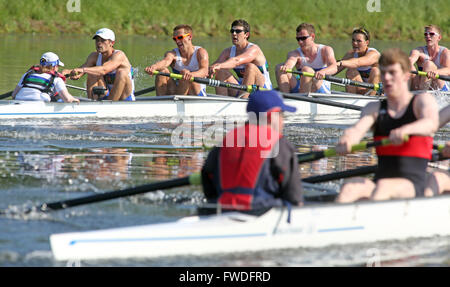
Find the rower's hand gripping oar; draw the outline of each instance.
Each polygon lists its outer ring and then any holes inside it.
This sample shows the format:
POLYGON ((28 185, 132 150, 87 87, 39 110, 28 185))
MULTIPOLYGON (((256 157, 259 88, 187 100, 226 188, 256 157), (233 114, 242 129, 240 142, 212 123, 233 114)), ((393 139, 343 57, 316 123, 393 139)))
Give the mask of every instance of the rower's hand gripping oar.
MULTIPOLYGON (((255 91, 260 90, 265 91, 270 89, 259 87, 255 85, 240 85, 221 81, 213 79, 196 77, 192 77, 191 81, 207 85, 213 87, 219 87, 230 88, 240 90, 251 93, 255 91)), ((326 105, 355 110, 360 110, 363 108, 356 105, 348 104, 322 99, 315 98, 304 96, 285 93, 281 93, 284 98, 297 100, 326 105)), ((166 73, 157 71, 153 71, 153 75, 159 75, 173 78, 174 79, 181 79, 184 77, 180 74, 172 73, 166 73)))
MULTIPOLYGON (((64 209, 81 205, 94 203, 124 197, 160 190, 190 185, 197 185, 201 184, 201 177, 200 173, 194 173, 185 177, 172 179, 170 180, 157 182, 121 190, 114 191, 91 195, 89 196, 42 204, 28 209, 23 212, 24 215, 34 211, 43 212, 47 212, 57 210, 64 209)), ((6 210, 0 210, 0 215, 11 213, 6 210)))
MULTIPOLYGON (((224 82, 218 80, 206 78, 196 77, 191 77, 190 81, 195 82, 213 87, 219 87, 230 88, 245 91, 249 93, 251 93, 257 90, 267 90, 269 89, 262 88, 255 85, 241 85, 232 83, 224 82)), ((152 71, 154 75, 159 75, 168 77, 179 80, 183 79, 183 75, 175 73, 168 73, 156 71, 152 71)))
MULTIPOLYGON (((376 91, 380 94, 384 93, 382 87, 381 83, 377 84, 373 84, 369 83, 356 81, 344 78, 341 78, 329 75, 325 75, 324 79, 328 81, 345 85, 349 85, 364 88, 371 89, 376 91)), ((301 75, 301 76, 314 77, 315 75, 314 73, 295 71, 291 69, 287 69, 286 72, 289 73, 301 75)))
MULTIPOLYGON (((440 80, 449 81, 450 81, 450 76, 447 76, 436 74, 436 77, 435 78, 440 80)), ((427 72, 421 71, 411 71, 412 74, 415 74, 421 76, 427 76, 427 72)))
MULTIPOLYGON (((317 160, 322 158, 336 156, 337 152, 335 148, 331 148, 321 151, 316 151, 308 153, 300 154, 297 155, 298 161, 300 163, 308 162, 317 160)), ((384 139, 378 141, 370 142, 362 142, 351 147, 351 152, 359 151, 364 150, 371 147, 383 146, 391 144, 391 142, 388 138, 384 138, 384 139)), ((410 137, 406 136, 405 135, 404 141, 408 141, 410 137)))

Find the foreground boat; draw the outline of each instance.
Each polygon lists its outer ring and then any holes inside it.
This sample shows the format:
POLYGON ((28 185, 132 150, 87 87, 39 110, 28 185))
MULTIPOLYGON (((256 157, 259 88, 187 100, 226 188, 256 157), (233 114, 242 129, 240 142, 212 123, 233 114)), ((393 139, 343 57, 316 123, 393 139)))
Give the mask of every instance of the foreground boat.
MULTIPOLYGON (((37 118, 80 118, 84 117, 107 118, 165 117, 203 117, 246 116, 246 108, 247 100, 227 97, 215 96, 202 97, 192 96, 164 96, 160 97, 138 98, 137 102, 83 101, 79 104, 73 103, 48 103, 36 101, 0 101, 0 119, 37 118)), ((290 99, 285 102, 298 108, 296 115, 359 115, 359 111, 346 108, 325 105, 290 99)), ((344 104, 362 106, 378 98, 348 94, 327 95, 319 94, 310 94, 311 98, 318 98, 344 104)))
POLYGON ((352 204, 338 204, 312 205, 293 209, 289 212, 286 208, 275 208, 259 217, 234 212, 208 216, 195 216, 184 218, 174 222, 95 231, 55 234, 50 236, 51 249, 56 260, 75 260, 121 258, 148 258, 164 256, 195 255, 203 255, 216 253, 229 254, 237 252, 258 251, 273 249, 311 247, 321 247, 329 245, 371 242, 386 240, 401 240, 410 238, 440 236, 450 235, 450 196, 379 202, 363 202, 352 204))

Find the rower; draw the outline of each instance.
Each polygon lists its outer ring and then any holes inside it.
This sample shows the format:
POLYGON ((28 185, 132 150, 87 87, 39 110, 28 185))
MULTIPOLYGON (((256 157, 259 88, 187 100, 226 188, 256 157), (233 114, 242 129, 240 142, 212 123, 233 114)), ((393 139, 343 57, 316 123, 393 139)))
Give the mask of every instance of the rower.
POLYGON ((250 95, 247 110, 249 114, 249 120, 245 125, 238 127, 227 133, 220 146, 214 147, 209 154, 202 169, 202 178, 203 190, 209 203, 219 204, 222 210, 237 210, 257 214, 265 211, 273 206, 279 206, 283 204, 302 205, 303 201, 303 196, 297 159, 294 147, 282 134, 284 124, 282 112, 295 112, 296 108, 284 104, 280 94, 276 91, 258 91, 250 95))
POLYGON ((199 46, 194 46, 192 40, 194 35, 192 27, 188 25, 182 24, 173 28, 173 40, 178 47, 166 52, 163 59, 150 66, 145 68, 145 72, 152 76, 154 71, 170 73, 169 66, 172 70, 172 72, 183 75, 183 79, 179 80, 175 80, 169 77, 157 75, 155 80, 156 92, 156 96, 171 95, 191 95, 206 96, 206 85, 197 83, 190 81, 194 77, 207 77, 208 73, 209 58, 208 53, 205 49, 199 46))
POLYGON ((60 61, 58 56, 52 52, 46 52, 41 57, 39 66, 32 66, 22 77, 12 94, 12 98, 16 100, 29 101, 45 101, 43 102, 57 101, 59 97, 65 102, 81 102, 69 93, 65 84, 65 78, 62 74, 58 73, 59 66, 64 66, 64 63, 60 61))
POLYGON ((102 28, 97 31, 93 37, 96 47, 96 52, 92 52, 88 57, 85 63, 78 68, 64 71, 70 74, 70 79, 77 80, 87 73, 87 87, 88 97, 95 100, 130 101, 135 101, 134 88, 133 69, 127 57, 123 51, 114 49, 115 39, 115 35, 113 31, 107 28, 102 28), (93 93, 93 87, 101 87, 106 88, 106 93, 103 97, 93 93))
MULTIPOLYGON (((425 191, 425 195, 428 196, 439 195, 445 193, 450 192, 450 172, 443 170, 436 170, 429 176, 426 190, 425 191)), ((450 122, 450 104, 448 106, 442 109, 439 114, 439 119, 440 127, 444 126, 450 122)), ((444 148, 442 151, 443 158, 450 158, 450 141, 447 141, 444 148)))
POLYGON ((384 200, 396 198, 410 198, 423 196, 426 184, 426 173, 427 165, 432 156, 433 134, 438 128, 438 106, 433 96, 428 93, 413 95, 408 89, 408 82, 410 75, 410 67, 407 55, 399 49, 390 49, 383 52, 379 60, 382 81, 387 99, 377 102, 371 102, 363 108, 360 119, 357 123, 345 131, 336 148, 337 152, 342 155, 350 152, 351 146, 359 142, 372 127, 375 140, 389 138, 393 145, 377 147, 378 165, 374 182, 366 178, 356 178, 345 182, 337 199, 338 202, 351 202, 365 198, 376 200, 384 200), (409 141, 403 142, 405 136, 409 136, 409 141))
POLYGON ((450 75, 450 50, 444 46, 440 46, 439 42, 442 38, 441 29, 435 25, 429 25, 424 27, 424 34, 426 45, 424 46, 418 47, 412 50, 409 57, 410 63, 411 71, 416 71, 414 64, 417 64, 417 70, 427 72, 427 77, 417 75, 413 75, 411 81, 411 90, 421 90, 436 89, 444 91, 450 91, 450 84, 447 82, 442 80, 436 79, 436 75, 450 75))
MULTIPOLYGON (((266 57, 258 45, 249 42, 250 36, 250 26, 248 22, 242 19, 232 21, 230 32, 233 46, 227 48, 223 50, 218 58, 209 68, 209 73, 210 77, 215 76, 216 80, 233 83, 233 84, 252 85, 272 90, 272 84, 270 78, 268 64, 266 57), (232 69, 236 75, 236 78, 231 72, 232 69)), ((222 87, 216 87, 216 94, 235 97, 247 98, 249 94, 245 92, 244 93, 222 87)))
MULTIPOLYGON (((307 23, 301 23, 296 29, 296 37, 299 47, 287 54, 287 59, 284 63, 276 65, 276 76, 279 88, 281 92, 290 93, 307 93, 311 92, 324 93, 331 93, 331 86, 330 82, 322 80, 325 74, 321 70, 329 66, 335 65, 336 61, 333 48, 325 45, 315 43, 316 35, 314 25, 307 23), (321 73, 321 78, 302 77, 285 72, 295 67, 298 71, 312 73, 321 73)), ((335 74, 330 72, 326 73, 328 75, 335 74)))
MULTIPOLYGON (((370 32, 361 27, 353 30, 352 35, 352 50, 348 51, 340 61, 324 69, 317 75, 319 76, 339 73, 346 68, 346 78, 354 81, 363 82, 374 84, 378 84, 380 81, 380 74, 378 66, 378 62, 380 54, 375 48, 369 47, 370 41, 370 32)), ((367 93, 369 89, 346 85, 346 91, 350 93, 363 94, 367 93)), ((371 94, 375 95, 376 91, 372 89, 371 94)))

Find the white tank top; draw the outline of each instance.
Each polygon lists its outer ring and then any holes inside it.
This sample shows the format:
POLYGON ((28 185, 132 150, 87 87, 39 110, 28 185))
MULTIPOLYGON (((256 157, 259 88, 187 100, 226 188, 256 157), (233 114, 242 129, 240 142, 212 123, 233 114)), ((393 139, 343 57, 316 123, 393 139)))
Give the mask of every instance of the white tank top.
POLYGON ((182 58, 180 52, 178 48, 176 48, 172 51, 175 51, 176 55, 176 59, 174 67, 173 66, 174 71, 178 72, 178 74, 181 70, 186 69, 192 72, 195 71, 199 70, 199 65, 197 55, 198 49, 202 48, 199 46, 195 46, 194 48, 194 52, 192 56, 188 65, 185 65, 182 60, 182 58))
MULTIPOLYGON (((448 48, 441 46, 440 47, 438 53, 434 60, 431 60, 434 62, 438 69, 442 68, 441 67, 440 61, 440 57, 443 51, 448 48)), ((425 60, 430 60, 430 58, 427 47, 425 46, 421 46, 422 50, 426 56, 425 60)))
MULTIPOLYGON (((360 66, 362 67, 358 67, 357 70, 361 72, 365 72, 370 73, 372 66, 360 66)), ((379 55, 379 52, 374 48, 370 48, 370 46, 366 52, 366 54, 371 51, 376 51, 379 55)), ((356 52, 353 54, 353 58, 359 58, 359 56, 357 52, 356 52)))
POLYGON ((297 49, 300 55, 301 59, 301 65, 304 66, 310 67, 316 71, 320 70, 328 66, 323 62, 322 53, 322 48, 325 46, 321 44, 318 44, 318 49, 317 54, 315 58, 312 62, 308 62, 300 47, 298 48, 297 49))
MULTIPOLYGON (((268 67, 267 58, 266 61, 265 65, 261 66, 257 66, 263 75, 265 80, 264 88, 271 89, 272 89, 272 86, 269 73, 268 71, 268 67)), ((240 79, 242 79, 246 64, 242 64, 242 65, 237 66, 233 69, 236 73, 240 79)), ((236 56, 236 47, 234 44, 231 48, 229 57, 231 58, 236 56)), ((244 51, 255 44, 249 42, 247 46, 244 51)))

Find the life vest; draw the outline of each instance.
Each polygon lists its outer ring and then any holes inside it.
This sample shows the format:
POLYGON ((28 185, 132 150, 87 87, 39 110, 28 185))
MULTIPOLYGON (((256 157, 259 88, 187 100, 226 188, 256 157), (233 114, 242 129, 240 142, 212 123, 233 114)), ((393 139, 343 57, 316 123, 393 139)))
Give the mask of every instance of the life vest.
POLYGON ((58 93, 53 89, 53 84, 56 77, 61 78, 65 83, 66 79, 65 76, 60 73, 54 71, 46 72, 44 73, 51 75, 50 80, 40 76, 43 72, 39 66, 32 66, 27 72, 22 82, 22 86, 27 88, 31 88, 39 90, 40 92, 48 94, 51 98, 52 101, 56 101, 58 93))
POLYGON ((235 129, 227 134, 223 141, 223 146, 220 148, 218 164, 218 168, 213 176, 214 183, 218 192, 218 203, 222 205, 223 209, 244 210, 248 210, 276 205, 281 201, 275 197, 283 178, 277 179, 272 176, 270 165, 270 154, 282 136, 268 126, 260 125, 247 124, 235 129))

